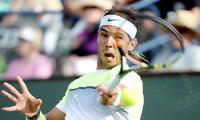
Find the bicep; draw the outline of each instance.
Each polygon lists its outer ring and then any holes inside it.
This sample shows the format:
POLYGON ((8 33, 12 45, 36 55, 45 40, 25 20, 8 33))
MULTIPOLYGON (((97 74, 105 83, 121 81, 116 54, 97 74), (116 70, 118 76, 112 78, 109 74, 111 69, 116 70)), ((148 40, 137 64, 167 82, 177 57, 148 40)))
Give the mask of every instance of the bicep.
POLYGON ((46 116, 46 120, 65 120, 65 113, 60 110, 56 107, 54 107, 50 112, 45 115, 46 116))

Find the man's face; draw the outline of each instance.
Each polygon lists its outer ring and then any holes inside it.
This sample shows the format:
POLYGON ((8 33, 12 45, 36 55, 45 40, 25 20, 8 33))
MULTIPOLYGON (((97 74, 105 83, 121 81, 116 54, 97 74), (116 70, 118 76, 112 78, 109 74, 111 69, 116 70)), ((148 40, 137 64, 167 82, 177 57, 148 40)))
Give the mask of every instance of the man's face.
POLYGON ((125 53, 126 53, 134 47, 132 46, 134 46, 130 40, 130 39, 126 33, 115 27, 111 26, 104 26, 99 30, 98 39, 98 67, 101 68, 105 69, 109 69, 121 63, 120 59, 121 57, 121 56, 118 49, 118 45, 120 45, 124 52, 125 53))

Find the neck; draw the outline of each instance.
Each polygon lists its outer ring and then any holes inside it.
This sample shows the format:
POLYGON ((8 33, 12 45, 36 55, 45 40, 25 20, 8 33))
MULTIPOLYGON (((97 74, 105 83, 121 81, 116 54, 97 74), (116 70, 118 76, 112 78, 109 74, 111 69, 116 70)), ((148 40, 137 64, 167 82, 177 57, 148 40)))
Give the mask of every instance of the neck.
POLYGON ((114 67, 119 65, 120 63, 112 66, 108 66, 108 65, 104 63, 99 60, 97 62, 97 67, 98 71, 100 69, 112 69, 114 67))
POLYGON ((97 67, 98 71, 100 69, 107 69, 105 65, 99 60, 97 62, 97 67))

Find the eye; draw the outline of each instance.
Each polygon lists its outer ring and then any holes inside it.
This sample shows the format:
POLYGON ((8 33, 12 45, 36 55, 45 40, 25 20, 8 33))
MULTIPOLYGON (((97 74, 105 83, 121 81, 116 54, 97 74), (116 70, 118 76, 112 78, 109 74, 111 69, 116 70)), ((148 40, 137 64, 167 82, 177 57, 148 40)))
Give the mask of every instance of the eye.
POLYGON ((125 38, 122 36, 117 36, 117 39, 123 40, 125 38))
POLYGON ((117 40, 123 40, 124 38, 124 36, 122 35, 116 35, 115 38, 117 40))
POLYGON ((108 38, 108 34, 104 32, 102 32, 101 35, 102 37, 107 38, 108 38))

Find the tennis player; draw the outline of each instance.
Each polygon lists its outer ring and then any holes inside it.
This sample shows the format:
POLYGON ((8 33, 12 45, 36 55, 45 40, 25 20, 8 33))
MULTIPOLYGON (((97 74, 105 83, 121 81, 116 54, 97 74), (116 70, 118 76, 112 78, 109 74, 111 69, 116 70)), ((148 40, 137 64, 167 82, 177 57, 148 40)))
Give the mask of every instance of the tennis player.
MULTIPOLYGON (((50 112, 45 115, 41 112, 40 108, 42 101, 38 99, 31 95, 22 79, 18 75, 17 78, 23 92, 21 93, 8 83, 5 82, 3 85, 9 89, 15 95, 13 95, 3 90, 0 92, 7 97, 16 104, 15 106, 7 107, 2 108, 3 111, 10 112, 15 111, 20 112, 25 115, 28 120, 140 120, 142 112, 144 99, 143 98, 143 87, 142 82, 139 75, 134 72, 135 71, 130 72, 124 76, 118 86, 113 90, 109 92, 106 91, 106 84, 107 86, 119 72, 121 64, 121 55, 118 48, 119 44, 125 54, 130 50, 134 49, 137 43, 135 36, 137 31, 136 24, 137 19, 133 20, 129 16, 134 11, 127 9, 114 8, 106 12, 106 13, 102 18, 100 24, 98 36, 98 53, 97 70, 92 73, 79 78, 73 82, 69 85, 64 97, 62 99, 50 112)), ((123 65, 128 67, 126 63, 122 63, 123 65)))

